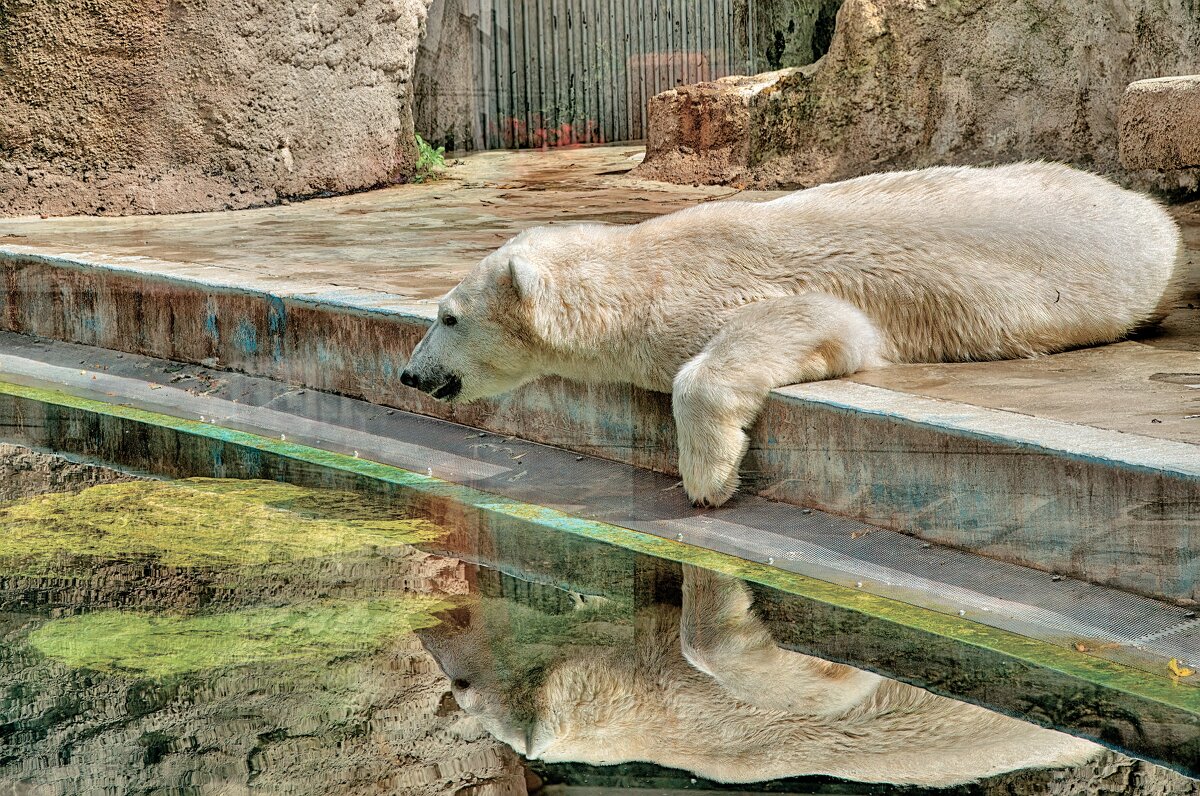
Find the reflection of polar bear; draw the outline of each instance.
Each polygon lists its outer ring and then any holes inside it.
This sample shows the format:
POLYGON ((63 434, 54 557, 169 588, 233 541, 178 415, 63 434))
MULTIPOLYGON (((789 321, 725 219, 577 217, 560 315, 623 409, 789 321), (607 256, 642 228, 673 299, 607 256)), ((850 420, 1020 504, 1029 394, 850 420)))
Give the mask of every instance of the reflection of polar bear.
POLYGON ((475 609, 465 627, 419 631, 423 641, 448 675, 456 701, 490 732, 522 754, 550 762, 616 763, 642 761, 683 769, 720 782, 746 782, 818 774, 869 782, 947 786, 1022 768, 1068 766, 1083 763, 1102 751, 1097 745, 856 669, 779 648, 750 609, 750 594, 742 581, 685 565, 682 609, 660 604, 639 610, 631 635, 618 636, 604 645, 561 646, 557 656, 547 661, 516 663, 522 650, 503 653, 508 640, 475 609))
POLYGON ((672 392, 684 487, 697 504, 721 504, 733 493, 750 426, 771 387, 827 378, 890 362, 966 361, 1024 357, 1115 340, 1163 314, 1181 243, 1177 228, 1157 203, 1095 176, 1055 164, 1020 164, 986 169, 949 167, 873 175, 805 190, 765 203, 726 202, 707 204, 631 226, 571 225, 527 230, 484 259, 441 303, 439 318, 415 352, 401 380, 438 398, 468 400, 502 392, 542 375, 631 383, 651 390, 672 392))

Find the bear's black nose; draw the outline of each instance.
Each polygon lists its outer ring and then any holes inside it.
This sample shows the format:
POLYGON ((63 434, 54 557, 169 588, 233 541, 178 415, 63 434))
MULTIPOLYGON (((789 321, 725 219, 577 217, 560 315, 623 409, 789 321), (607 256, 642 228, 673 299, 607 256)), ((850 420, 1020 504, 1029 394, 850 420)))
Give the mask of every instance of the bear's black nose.
POLYGON ((406 386, 416 388, 419 382, 417 377, 405 369, 400 376, 401 383, 406 386))

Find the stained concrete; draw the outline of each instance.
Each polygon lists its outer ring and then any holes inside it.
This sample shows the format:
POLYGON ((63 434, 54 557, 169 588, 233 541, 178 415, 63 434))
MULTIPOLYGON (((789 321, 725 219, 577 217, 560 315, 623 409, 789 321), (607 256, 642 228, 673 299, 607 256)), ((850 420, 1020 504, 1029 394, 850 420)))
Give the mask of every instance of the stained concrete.
MULTIPOLYGON (((192 362, 205 362, 428 414, 671 473, 676 465, 668 398, 616 385, 580 386, 549 378, 494 401, 452 409, 397 385, 397 375, 434 313, 435 302, 477 259, 523 227, 552 221, 591 220, 627 223, 737 191, 636 181, 625 176, 639 149, 615 147, 532 153, 485 153, 452 167, 445 181, 284 207, 182 218, 30 219, 0 222, 0 329, 192 362)), ((1029 565, 1177 599, 1200 598, 1192 534, 1200 525, 1200 368, 1200 325, 1195 308, 1200 257, 1200 207, 1175 209, 1189 236, 1188 290, 1161 331, 1134 341, 1019 362, 895 367, 841 381, 782 389, 769 399, 743 469, 748 491, 839 513, 1029 565)), ((743 191, 740 198, 763 199, 778 194, 743 191)))

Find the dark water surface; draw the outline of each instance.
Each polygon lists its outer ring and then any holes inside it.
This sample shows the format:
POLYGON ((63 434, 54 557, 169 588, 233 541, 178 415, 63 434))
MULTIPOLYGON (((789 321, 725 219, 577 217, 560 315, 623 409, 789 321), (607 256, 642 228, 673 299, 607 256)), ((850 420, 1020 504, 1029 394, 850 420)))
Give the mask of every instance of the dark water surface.
POLYGON ((735 579, 555 532, 488 528, 450 506, 423 513, 372 492, 233 479, 139 480, 9 447, 0 456, 22 457, 0 493, 0 793, 29 794, 546 794, 616 793, 631 789, 813 793, 1089 793, 1192 793, 1193 781, 1060 735, 864 672, 779 648, 752 607, 769 596, 735 579), (1067 765, 1032 771, 1012 770, 1056 760, 1067 765), (811 774, 824 772, 874 781, 866 784, 811 774), (981 777, 984 783, 928 790, 981 777))

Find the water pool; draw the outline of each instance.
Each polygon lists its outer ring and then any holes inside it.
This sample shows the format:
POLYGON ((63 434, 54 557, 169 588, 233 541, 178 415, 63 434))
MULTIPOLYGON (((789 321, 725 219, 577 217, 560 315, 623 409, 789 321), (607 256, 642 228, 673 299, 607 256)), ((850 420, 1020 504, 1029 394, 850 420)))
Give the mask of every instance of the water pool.
MULTIPOLYGON (((966 779, 991 773, 983 782, 938 793, 1126 793, 1135 781, 1148 792, 1192 792, 1194 780, 1105 750, 1080 765, 994 774, 1029 761, 1091 757, 1075 739, 801 653, 804 637, 871 633, 864 619, 825 611, 794 594, 701 565, 684 563, 524 519, 511 510, 505 522, 446 497, 420 500, 375 481, 288 459, 224 456, 226 471, 269 478, 150 477, 150 469, 111 469, 10 445, 0 449, 5 488, 0 511, 0 786, 21 794, 155 793, 420 794, 618 793, 630 789, 812 793, 923 793, 926 788, 889 786, 885 780, 966 779), (832 769, 878 783, 861 785, 805 773, 832 769)), ((147 441, 117 430, 84 432, 67 424, 58 433, 121 440, 149 464, 147 441)), ((898 636, 874 641, 882 661, 909 643, 898 636)), ((201 461, 174 444, 174 472, 201 461)), ((945 660, 970 676, 972 662, 945 660)))

